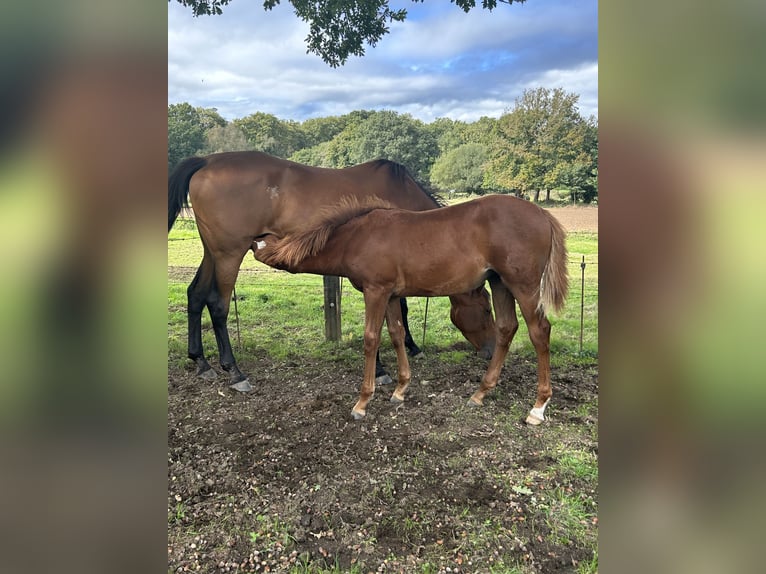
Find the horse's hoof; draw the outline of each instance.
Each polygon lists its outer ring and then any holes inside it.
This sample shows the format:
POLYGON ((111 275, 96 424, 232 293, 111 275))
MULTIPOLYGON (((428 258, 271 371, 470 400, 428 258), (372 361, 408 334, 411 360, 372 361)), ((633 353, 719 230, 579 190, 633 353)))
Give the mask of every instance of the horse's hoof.
POLYGON ((477 401, 472 398, 467 402, 467 406, 472 407, 481 407, 483 406, 482 403, 477 401))
POLYGON ((529 414, 526 419, 525 423, 531 426, 538 426, 543 422, 545 422, 541 419, 531 414, 529 414))
POLYGON ((353 419, 357 421, 361 420, 365 417, 365 413, 361 413, 354 411, 352 411, 352 415, 353 419))
POLYGON ((392 383, 393 381, 391 377, 387 374, 385 374, 378 377, 376 377, 375 382, 376 385, 387 385, 392 383))
POLYGON ((404 401, 404 399, 401 399, 397 397, 394 395, 392 395, 390 399, 390 402, 396 404, 402 404, 404 401))
POLYGON ((550 401, 550 396, 541 407, 535 407, 531 409, 527 418, 526 419, 526 424, 533 426, 537 426, 544 422, 545 418, 544 412, 546 408, 550 401))
POLYGON ((232 384, 228 387, 234 390, 245 393, 250 392, 254 389, 247 378, 245 380, 232 384))
POLYGON ((425 357, 425 355, 423 351, 418 349, 418 351, 412 354, 410 354, 410 358, 413 359, 420 359, 425 357))
POLYGON ((217 379, 218 375, 214 369, 211 367, 201 372, 198 372, 197 375, 200 378, 207 381, 212 381, 217 379))

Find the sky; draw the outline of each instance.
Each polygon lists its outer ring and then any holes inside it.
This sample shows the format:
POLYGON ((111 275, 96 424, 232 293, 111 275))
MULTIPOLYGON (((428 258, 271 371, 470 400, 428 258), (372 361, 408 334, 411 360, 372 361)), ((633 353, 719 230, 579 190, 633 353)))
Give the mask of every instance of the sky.
POLYGON ((351 57, 343 67, 331 68, 317 56, 306 52, 307 24, 295 16, 287 0, 271 11, 264 11, 261 0, 233 0, 220 16, 193 17, 190 10, 174 0, 168 4, 168 104, 186 102, 196 107, 216 108, 227 121, 258 112, 270 113, 284 120, 303 121, 310 118, 342 115, 355 110, 391 110, 409 114, 427 123, 441 117, 470 122, 485 116, 496 118, 513 108, 515 100, 527 89, 560 87, 579 96, 579 111, 584 117, 597 116, 598 63, 597 0, 528 0, 523 4, 500 4, 491 12, 478 7, 467 13, 446 0, 425 0, 424 4, 403 0, 391 0, 392 8, 407 7, 407 21, 390 23, 390 32, 373 47, 366 46, 364 57, 351 57))

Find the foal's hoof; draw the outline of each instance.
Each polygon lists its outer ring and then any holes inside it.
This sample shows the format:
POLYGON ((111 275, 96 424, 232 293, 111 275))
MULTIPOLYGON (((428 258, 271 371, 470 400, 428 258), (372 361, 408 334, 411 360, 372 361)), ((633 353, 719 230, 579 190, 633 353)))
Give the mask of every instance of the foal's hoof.
POLYGON ((212 381, 217 379, 218 375, 214 369, 211 367, 201 372, 198 372, 197 375, 200 378, 207 381, 212 381))
POLYGON ((539 418, 535 416, 530 413, 527 417, 525 423, 531 426, 538 426, 544 422, 544 420, 539 418))
POLYGON ((356 411, 352 411, 352 413, 351 413, 354 420, 361 420, 365 418, 366 413, 360 413, 356 411))
POLYGON ((254 389, 247 378, 245 380, 232 384, 228 387, 234 390, 245 393, 250 392, 254 389))
POLYGON ((393 381, 391 377, 387 374, 385 374, 380 376, 376 377, 375 382, 376 385, 387 385, 392 383, 393 381))
POLYGON ((531 409, 526 420, 526 424, 533 426, 537 426, 541 424, 545 421, 545 410, 550 400, 550 396, 541 407, 535 407, 531 409))
POLYGON ((467 405, 468 406, 474 408, 482 407, 483 405, 482 403, 475 400, 475 399, 472 398, 468 400, 467 405))
POLYGON ((396 404, 402 404, 404 401, 404 399, 399 398, 394 395, 392 395, 390 399, 390 402, 396 404))

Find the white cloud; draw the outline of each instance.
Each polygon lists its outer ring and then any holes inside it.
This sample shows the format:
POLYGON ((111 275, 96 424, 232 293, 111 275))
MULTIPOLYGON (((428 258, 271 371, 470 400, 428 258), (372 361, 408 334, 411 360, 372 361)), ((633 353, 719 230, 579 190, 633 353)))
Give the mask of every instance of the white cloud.
POLYGON ((197 106, 216 107, 228 120, 262 110, 284 119, 302 120, 311 117, 344 114, 357 109, 394 109, 428 121, 444 116, 471 122, 484 115, 497 117, 507 110, 526 87, 560 87, 580 95, 580 110, 585 115, 595 114, 597 104, 596 1, 592 0, 577 2, 530 2, 524 5, 500 6, 491 13, 477 8, 467 15, 454 6, 430 4, 421 14, 416 3, 409 6, 410 16, 406 22, 391 24, 391 32, 362 58, 353 58, 342 68, 332 69, 313 54, 307 54, 304 40, 309 28, 284 5, 266 13, 259 2, 235 1, 224 10, 223 16, 192 18, 188 10, 175 2, 169 3, 168 90, 170 103, 187 101, 197 106))

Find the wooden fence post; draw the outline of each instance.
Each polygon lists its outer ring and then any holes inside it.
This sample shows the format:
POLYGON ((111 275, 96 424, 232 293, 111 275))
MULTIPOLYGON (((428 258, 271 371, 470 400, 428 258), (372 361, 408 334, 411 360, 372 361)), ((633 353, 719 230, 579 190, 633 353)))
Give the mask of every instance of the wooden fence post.
POLYGON ((341 309, 340 286, 339 276, 323 276, 324 290, 324 302, 325 332, 326 340, 331 341, 340 341, 341 337, 341 309))

